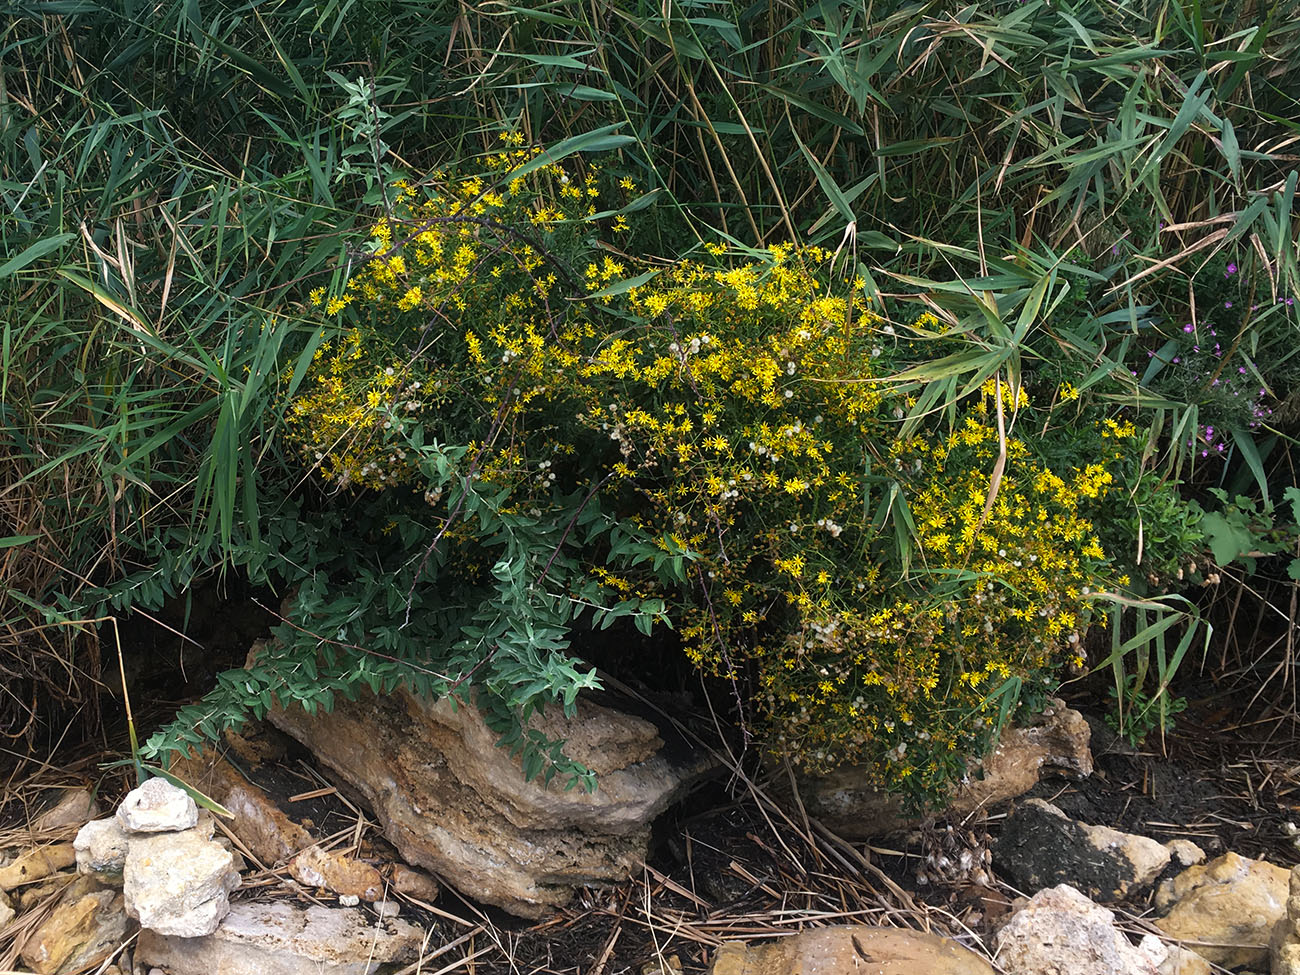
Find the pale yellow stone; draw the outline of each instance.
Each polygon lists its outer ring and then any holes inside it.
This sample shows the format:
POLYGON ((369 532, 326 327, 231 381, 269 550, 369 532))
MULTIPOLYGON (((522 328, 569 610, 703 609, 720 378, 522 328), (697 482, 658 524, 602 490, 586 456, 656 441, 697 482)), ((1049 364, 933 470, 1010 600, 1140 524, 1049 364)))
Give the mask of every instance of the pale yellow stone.
POLYGON ((76 861, 75 851, 71 842, 46 845, 29 851, 19 856, 16 860, 0 870, 0 890, 10 890, 18 886, 40 880, 58 871, 74 865, 76 861))
POLYGON ((740 942, 724 943, 715 952, 709 975, 921 975, 995 975, 995 969, 985 960, 953 941, 931 934, 902 929, 861 926, 837 926, 803 931, 791 937, 750 945, 740 942))
POLYGON ((1190 868, 1172 880, 1162 884, 1157 894, 1157 909, 1168 911, 1166 916, 1155 922, 1169 938, 1183 942, 1212 963, 1231 968, 1265 965, 1268 961, 1270 944, 1278 921, 1286 917, 1290 871, 1262 860, 1249 860, 1232 852, 1207 863, 1190 868))

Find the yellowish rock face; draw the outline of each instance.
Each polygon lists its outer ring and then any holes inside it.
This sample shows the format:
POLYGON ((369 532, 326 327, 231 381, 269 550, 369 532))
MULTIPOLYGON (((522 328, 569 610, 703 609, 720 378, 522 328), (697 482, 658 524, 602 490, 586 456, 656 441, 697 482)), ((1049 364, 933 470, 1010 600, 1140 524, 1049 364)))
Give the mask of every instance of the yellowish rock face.
POLYGON ((864 975, 915 975, 922 972, 932 975, 994 975, 995 971, 988 962, 953 941, 933 935, 901 929, 860 926, 839 926, 810 930, 773 942, 751 945, 739 942, 722 945, 715 954, 710 975, 864 975))
POLYGON ((1157 895, 1157 907, 1168 912, 1155 923, 1170 937, 1185 942, 1208 961, 1230 968, 1268 964, 1268 947, 1278 921, 1286 917, 1290 875, 1288 870, 1261 860, 1251 860, 1229 853, 1208 863, 1190 868, 1173 880, 1162 885, 1157 895))

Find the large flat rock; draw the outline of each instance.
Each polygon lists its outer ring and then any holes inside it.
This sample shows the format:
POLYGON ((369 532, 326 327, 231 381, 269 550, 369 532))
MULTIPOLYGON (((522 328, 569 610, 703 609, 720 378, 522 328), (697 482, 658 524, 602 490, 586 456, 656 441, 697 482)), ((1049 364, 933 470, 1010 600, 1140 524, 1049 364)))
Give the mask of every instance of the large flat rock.
POLYGON ((651 821, 713 765, 698 756, 668 758, 656 727, 648 721, 580 699, 576 717, 569 721, 557 713, 536 716, 530 726, 566 743, 565 753, 598 773, 598 789, 593 793, 525 780, 519 760, 495 745, 497 738, 474 708, 430 701, 401 690, 384 698, 364 693, 355 701, 339 700, 333 712, 310 715, 298 708, 272 711, 270 721, 300 741, 368 801, 388 837, 406 861, 432 871, 469 896, 525 917, 537 917, 567 902, 578 885, 618 882, 638 872, 647 850, 651 821))
POLYGON ((145 929, 141 934, 136 958, 144 965, 161 967, 172 975, 318 975, 324 971, 335 975, 369 975, 418 960, 423 939, 421 931, 400 920, 388 920, 375 928, 360 909, 313 906, 305 909, 286 902, 269 903, 243 902, 235 904, 213 934, 195 938, 167 937, 145 929))

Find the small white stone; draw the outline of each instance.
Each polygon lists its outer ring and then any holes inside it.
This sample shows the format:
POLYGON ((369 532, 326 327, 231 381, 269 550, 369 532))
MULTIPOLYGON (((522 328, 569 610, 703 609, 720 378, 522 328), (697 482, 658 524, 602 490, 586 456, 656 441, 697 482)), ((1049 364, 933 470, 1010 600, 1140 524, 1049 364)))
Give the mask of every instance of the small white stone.
POLYGON ((1189 840, 1179 838, 1165 843, 1165 847, 1170 853, 1172 858, 1181 866, 1188 867, 1204 862, 1207 854, 1197 845, 1189 840))
POLYGON ((344 907, 354 907, 358 905, 360 901, 359 896, 354 894, 343 894, 338 897, 339 904, 344 907))
POLYGON ((86 823, 78 833, 74 841, 77 868, 80 874, 94 876, 102 882, 120 887, 127 854, 128 836, 115 819, 107 818, 86 823))
POLYGON ((127 831, 138 833, 173 832, 195 827, 198 817, 197 805, 187 792, 161 778, 152 778, 128 794, 116 812, 117 822, 127 831))
POLYGON ((1138 951, 1147 956, 1153 964, 1158 967, 1164 963, 1169 956, 1169 950, 1159 938, 1148 933, 1142 937, 1137 947, 1138 951))

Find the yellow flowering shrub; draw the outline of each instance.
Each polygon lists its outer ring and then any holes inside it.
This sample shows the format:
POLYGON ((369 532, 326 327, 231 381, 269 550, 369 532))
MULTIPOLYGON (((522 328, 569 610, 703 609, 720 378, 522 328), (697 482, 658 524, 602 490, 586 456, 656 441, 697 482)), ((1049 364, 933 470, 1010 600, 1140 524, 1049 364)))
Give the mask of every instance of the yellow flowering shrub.
MULTIPOLYGON (((614 229, 634 186, 604 185, 598 169, 566 169, 515 145, 487 159, 482 176, 436 177, 425 192, 402 185, 394 211, 373 225, 368 260, 337 294, 312 294, 323 313, 348 319, 318 352, 306 390, 288 409, 293 436, 310 467, 330 485, 386 492, 434 514, 430 536, 455 544, 468 569, 454 585, 483 587, 503 525, 547 539, 526 570, 610 611, 650 607, 676 629, 683 651, 695 665, 746 690, 745 719, 797 762, 821 769, 848 760, 872 763, 882 784, 921 797, 940 790, 1021 698, 1040 697, 1078 653, 1094 595, 1114 574, 1089 516, 1114 487, 1112 464, 1127 448, 1061 470, 1039 460, 1024 440, 1000 435, 995 413, 1030 408, 1025 393, 990 384, 950 430, 939 425, 904 439, 897 435, 904 396, 884 381, 894 368, 881 337, 898 331, 872 309, 860 282, 834 283, 827 252, 781 245, 737 262, 711 246, 709 260, 645 266, 592 243, 594 227, 614 229), (486 531, 462 512, 471 484, 500 520, 486 531)), ((1097 434, 1128 444, 1134 431, 1113 421, 1097 434)), ((919 335, 939 324, 927 314, 911 324, 919 335)))
MULTIPOLYGON (((986 397, 951 430, 896 440, 887 448, 896 473, 907 489, 919 565, 910 581, 869 570, 853 585, 848 574, 827 580, 831 585, 804 587, 796 594, 803 610, 799 625, 760 662, 760 684, 770 713, 777 717, 774 738, 810 766, 824 769, 849 759, 873 763, 882 782, 910 782, 909 788, 932 794, 962 772, 966 757, 980 749, 1020 696, 1048 690, 1066 666, 1082 666, 1081 637, 1092 619, 1098 587, 1116 581, 1088 513, 1109 494, 1115 479, 1105 463, 1088 463, 1063 478, 1036 459, 1022 439, 1006 439, 1006 467, 995 489, 992 481, 1002 443, 986 397)), ((1127 456, 1122 449, 1108 458, 1113 464, 1127 456)))

